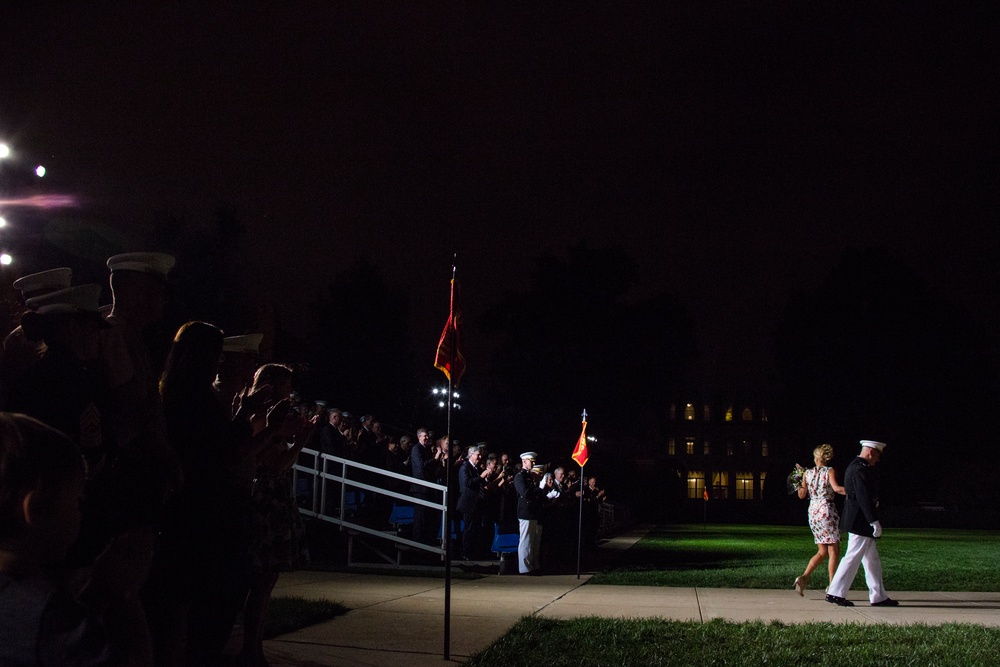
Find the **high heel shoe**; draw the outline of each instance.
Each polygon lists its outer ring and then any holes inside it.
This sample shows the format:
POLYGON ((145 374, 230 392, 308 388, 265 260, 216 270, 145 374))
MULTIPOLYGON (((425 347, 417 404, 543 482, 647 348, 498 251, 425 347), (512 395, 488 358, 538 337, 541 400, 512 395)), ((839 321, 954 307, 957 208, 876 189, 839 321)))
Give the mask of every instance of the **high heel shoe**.
POLYGON ((804 596, 804 591, 808 583, 808 577, 800 576, 795 579, 793 586, 794 590, 801 596, 804 596))

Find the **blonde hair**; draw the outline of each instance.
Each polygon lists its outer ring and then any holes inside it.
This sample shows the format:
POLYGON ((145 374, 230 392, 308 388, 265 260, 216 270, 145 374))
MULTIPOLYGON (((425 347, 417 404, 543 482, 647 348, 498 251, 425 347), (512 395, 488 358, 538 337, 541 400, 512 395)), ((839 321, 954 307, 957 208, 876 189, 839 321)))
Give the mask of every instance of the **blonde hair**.
POLYGON ((819 459, 822 465, 827 465, 832 461, 834 453, 832 446, 828 444, 822 444, 813 451, 814 457, 819 459))

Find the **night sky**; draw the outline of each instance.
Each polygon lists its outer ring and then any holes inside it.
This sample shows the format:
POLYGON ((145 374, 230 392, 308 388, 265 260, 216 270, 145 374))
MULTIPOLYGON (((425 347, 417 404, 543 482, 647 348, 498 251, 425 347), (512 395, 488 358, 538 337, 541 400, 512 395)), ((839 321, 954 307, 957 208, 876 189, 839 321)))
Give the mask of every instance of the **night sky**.
POLYGON ((774 332, 790 291, 818 284, 848 247, 884 246, 920 272, 932 289, 970 307, 995 328, 1000 322, 997 292, 998 89, 997 12, 974 5, 845 7, 821 4, 615 2, 575 7, 563 3, 519 8, 503 3, 151 3, 123 9, 116 3, 15 2, 0 12, 0 136, 24 159, 46 164, 50 188, 80 196, 84 206, 72 215, 141 244, 145 230, 168 214, 206 220, 215 206, 229 206, 247 226, 246 261, 264 277, 288 325, 304 326, 305 305, 332 276, 361 257, 382 265, 415 306, 407 325, 430 356, 446 314, 451 258, 457 251, 465 300, 489 301, 507 287, 524 285, 537 257, 582 240, 595 247, 620 244, 634 254, 642 271, 636 297, 667 290, 696 317, 705 375, 710 382, 754 381, 768 374, 774 332))

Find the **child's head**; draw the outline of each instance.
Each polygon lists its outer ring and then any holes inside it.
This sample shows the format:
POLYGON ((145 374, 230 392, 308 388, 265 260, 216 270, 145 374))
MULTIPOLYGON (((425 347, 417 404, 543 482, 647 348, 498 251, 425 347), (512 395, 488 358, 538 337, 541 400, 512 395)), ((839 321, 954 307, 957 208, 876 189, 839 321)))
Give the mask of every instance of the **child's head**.
POLYGON ((16 551, 25 557, 46 562, 57 562, 65 556, 65 551, 77 537, 80 523, 80 507, 85 479, 85 464, 77 446, 62 433, 26 415, 0 412, 0 550, 16 551))

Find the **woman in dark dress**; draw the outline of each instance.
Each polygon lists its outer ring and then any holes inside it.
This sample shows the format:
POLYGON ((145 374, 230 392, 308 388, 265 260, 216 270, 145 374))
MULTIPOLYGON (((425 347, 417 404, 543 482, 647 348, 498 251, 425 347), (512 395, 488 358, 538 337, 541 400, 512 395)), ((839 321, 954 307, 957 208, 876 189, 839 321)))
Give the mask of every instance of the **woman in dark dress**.
MULTIPOLYGON (((200 665, 217 663, 227 642, 246 591, 249 574, 248 557, 251 532, 251 490, 249 481, 241 472, 246 460, 278 427, 270 421, 261 433, 254 436, 249 418, 268 400, 268 390, 241 395, 234 417, 220 402, 213 388, 223 345, 223 331, 205 322, 188 322, 177 331, 160 382, 167 440, 180 459, 185 483, 168 508, 153 573, 146 594, 158 663, 200 665), (186 645, 186 655, 180 655, 180 647, 186 645)), ((280 404, 287 411, 287 401, 280 404)))

